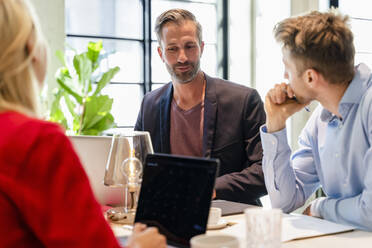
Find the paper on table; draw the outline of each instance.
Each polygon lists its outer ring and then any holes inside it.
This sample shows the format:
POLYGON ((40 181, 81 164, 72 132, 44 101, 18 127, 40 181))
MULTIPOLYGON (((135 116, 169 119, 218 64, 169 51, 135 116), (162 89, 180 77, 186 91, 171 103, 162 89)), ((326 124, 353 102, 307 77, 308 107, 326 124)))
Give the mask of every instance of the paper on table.
MULTIPOLYGON (((290 241, 291 240, 305 238, 325 235, 332 234, 354 230, 355 228, 348 226, 335 223, 321 219, 313 217, 297 214, 283 214, 282 223, 282 242, 290 241)), ((237 221, 237 224, 227 228, 223 230, 223 234, 230 234, 235 236, 241 239, 245 239, 246 231, 245 224, 245 220, 246 219, 242 218, 237 221)))
POLYGON ((345 225, 339 224, 322 219, 317 218, 304 215, 296 214, 283 214, 282 231, 282 242, 284 242, 296 239, 319 236, 344 232, 354 230, 355 228, 345 225))

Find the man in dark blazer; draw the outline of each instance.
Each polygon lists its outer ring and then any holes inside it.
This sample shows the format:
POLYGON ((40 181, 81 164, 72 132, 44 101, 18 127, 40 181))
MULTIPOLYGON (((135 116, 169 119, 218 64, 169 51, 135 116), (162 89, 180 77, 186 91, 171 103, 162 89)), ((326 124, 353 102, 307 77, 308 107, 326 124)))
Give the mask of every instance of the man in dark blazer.
POLYGON ((158 36, 159 45, 158 52, 171 76, 172 81, 161 88, 149 93, 144 97, 136 125, 135 130, 150 131, 153 147, 155 152, 219 158, 221 163, 219 174, 215 186, 214 198, 254 204, 259 204, 259 197, 266 194, 261 164, 262 152, 259 129, 265 122, 265 114, 262 101, 256 90, 220 79, 210 77, 200 70, 200 59, 204 46, 201 35, 201 27, 192 13, 181 9, 175 9, 164 12, 157 19, 155 30, 158 36))

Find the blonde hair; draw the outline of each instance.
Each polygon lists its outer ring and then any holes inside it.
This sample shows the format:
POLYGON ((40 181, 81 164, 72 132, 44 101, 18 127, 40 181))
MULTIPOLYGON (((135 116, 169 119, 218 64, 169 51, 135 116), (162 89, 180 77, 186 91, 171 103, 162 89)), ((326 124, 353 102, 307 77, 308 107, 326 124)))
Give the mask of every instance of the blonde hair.
POLYGON ((37 19, 35 15, 32 7, 28 0, 0 0, 0 91, 0 111, 4 111, 11 110, 34 116, 39 116, 39 84, 35 77, 32 62, 33 57, 37 46, 41 45, 42 36, 38 27, 37 19), (35 38, 34 46, 32 51, 28 51, 27 44, 31 38, 35 38))
POLYGON ((330 12, 322 13, 314 11, 306 15, 288 18, 277 24, 274 29, 274 34, 277 41, 282 43, 285 49, 289 51, 291 56, 296 60, 298 73, 301 75, 307 69, 314 69, 323 75, 323 77, 331 83, 342 83, 351 81, 354 74, 354 57, 355 51, 353 43, 353 35, 349 27, 347 16, 343 16, 332 10, 330 12))

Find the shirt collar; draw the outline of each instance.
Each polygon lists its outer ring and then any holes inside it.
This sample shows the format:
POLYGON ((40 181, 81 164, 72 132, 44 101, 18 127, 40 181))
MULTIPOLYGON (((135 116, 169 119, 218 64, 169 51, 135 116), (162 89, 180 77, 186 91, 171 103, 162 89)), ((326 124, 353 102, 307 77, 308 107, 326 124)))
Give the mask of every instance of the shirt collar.
MULTIPOLYGON (((371 71, 366 65, 362 63, 355 67, 355 74, 351 82, 345 92, 339 104, 339 111, 344 121, 347 116, 351 107, 355 104, 359 104, 361 98, 366 90, 370 85, 372 80, 371 79, 371 71)), ((335 117, 332 113, 325 109, 323 110, 320 117, 322 121, 330 121, 335 117)))

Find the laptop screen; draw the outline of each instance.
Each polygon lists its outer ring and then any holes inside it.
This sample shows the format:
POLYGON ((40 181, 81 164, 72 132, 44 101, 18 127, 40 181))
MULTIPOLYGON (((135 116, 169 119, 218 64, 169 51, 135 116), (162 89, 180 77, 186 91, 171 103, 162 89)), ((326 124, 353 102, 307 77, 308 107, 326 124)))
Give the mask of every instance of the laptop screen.
POLYGON ((158 227, 160 232, 166 236, 169 244, 180 246, 189 246, 189 242, 192 237, 199 234, 205 233, 206 229, 213 190, 219 164, 218 160, 212 159, 197 158, 159 154, 149 154, 146 159, 136 215, 135 222, 141 222, 150 226, 154 226, 158 227))

